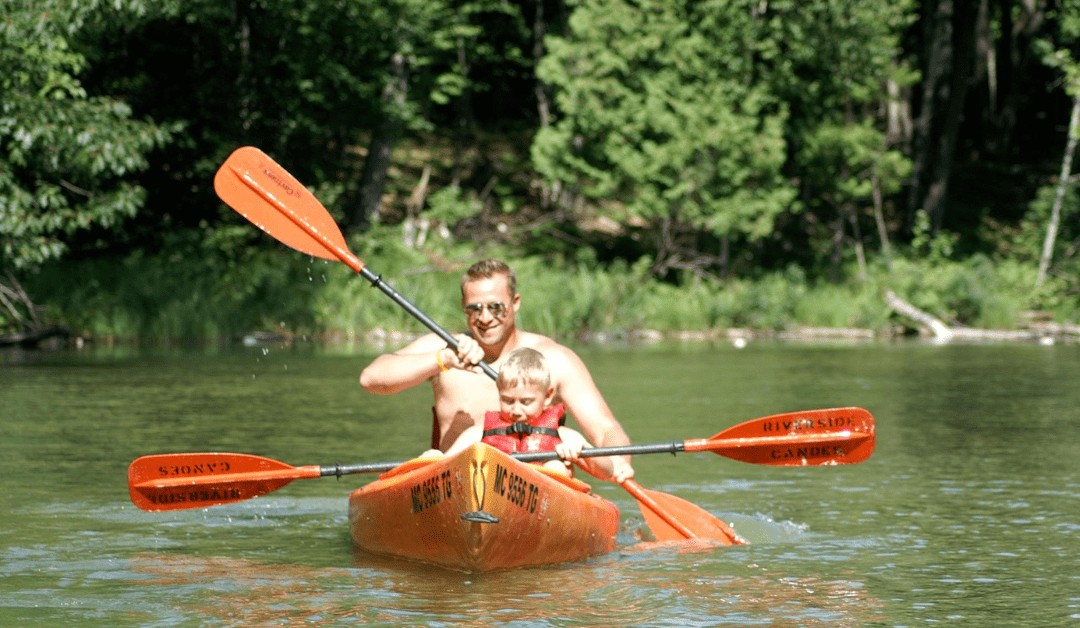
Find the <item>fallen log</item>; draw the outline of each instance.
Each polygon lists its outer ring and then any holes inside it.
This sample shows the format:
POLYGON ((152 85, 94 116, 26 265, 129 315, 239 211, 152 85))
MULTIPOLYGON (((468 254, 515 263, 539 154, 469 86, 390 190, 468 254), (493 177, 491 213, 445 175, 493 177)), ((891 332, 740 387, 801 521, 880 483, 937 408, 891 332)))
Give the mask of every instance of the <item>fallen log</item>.
POLYGON ((1041 336, 1032 330, 987 330, 950 326, 932 315, 917 308, 899 297, 892 290, 887 290, 885 296, 886 304, 899 314, 908 318, 923 326, 923 330, 928 328, 933 336, 941 341, 962 340, 1032 340, 1037 339, 1041 336))
POLYGON ((37 346, 41 343, 52 338, 60 338, 67 339, 71 332, 69 327, 63 326, 49 326, 20 332, 5 334, 0 334, 0 347, 5 346, 20 346, 26 348, 32 348, 37 346))

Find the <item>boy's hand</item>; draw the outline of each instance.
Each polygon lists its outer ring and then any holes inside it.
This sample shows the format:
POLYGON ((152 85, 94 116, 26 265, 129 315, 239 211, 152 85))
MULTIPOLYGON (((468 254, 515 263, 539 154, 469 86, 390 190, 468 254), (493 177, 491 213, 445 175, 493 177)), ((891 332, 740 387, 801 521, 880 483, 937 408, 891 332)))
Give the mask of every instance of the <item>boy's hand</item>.
POLYGON ((580 442, 565 441, 565 440, 556 445, 555 451, 561 459, 572 462, 578 460, 584 444, 580 442))

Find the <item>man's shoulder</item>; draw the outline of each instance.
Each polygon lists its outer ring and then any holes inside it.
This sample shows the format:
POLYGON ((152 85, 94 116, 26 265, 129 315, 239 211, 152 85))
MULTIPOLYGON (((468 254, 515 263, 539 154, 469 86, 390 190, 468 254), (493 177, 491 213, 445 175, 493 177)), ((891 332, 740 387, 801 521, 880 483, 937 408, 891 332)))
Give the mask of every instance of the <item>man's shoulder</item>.
POLYGON ((549 353, 558 353, 571 352, 570 349, 560 344, 548 336, 531 332, 522 332, 518 331, 518 346, 529 347, 547 355, 549 353))
POLYGON ((518 346, 525 346, 535 349, 543 354, 554 372, 561 372, 567 368, 574 368, 580 361, 576 353, 571 349, 544 335, 532 333, 526 333, 520 338, 518 346))

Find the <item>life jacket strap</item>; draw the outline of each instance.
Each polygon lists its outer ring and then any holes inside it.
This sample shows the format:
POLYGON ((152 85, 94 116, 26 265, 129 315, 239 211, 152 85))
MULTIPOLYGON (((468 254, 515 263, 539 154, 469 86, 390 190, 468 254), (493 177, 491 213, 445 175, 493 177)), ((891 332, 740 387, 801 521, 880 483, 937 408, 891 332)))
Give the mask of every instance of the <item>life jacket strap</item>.
POLYGON ((541 434, 553 437, 558 438, 559 434, 557 429, 530 425, 524 422, 515 422, 506 427, 490 429, 483 432, 483 437, 523 434, 541 434))

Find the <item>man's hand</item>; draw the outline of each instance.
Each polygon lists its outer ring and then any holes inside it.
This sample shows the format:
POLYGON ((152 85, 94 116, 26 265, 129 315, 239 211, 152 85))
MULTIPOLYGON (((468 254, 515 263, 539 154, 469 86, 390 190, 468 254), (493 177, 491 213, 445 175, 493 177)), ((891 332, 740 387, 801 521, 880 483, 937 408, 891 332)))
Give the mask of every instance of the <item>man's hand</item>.
POLYGON ((458 344, 456 352, 449 347, 441 353, 443 365, 449 368, 455 368, 479 373, 483 371, 476 366, 485 359, 485 351, 474 338, 465 334, 459 334, 454 337, 458 344))
POLYGON ((613 473, 611 479, 612 482, 619 484, 634 477, 634 470, 626 457, 620 456, 612 456, 613 473))

